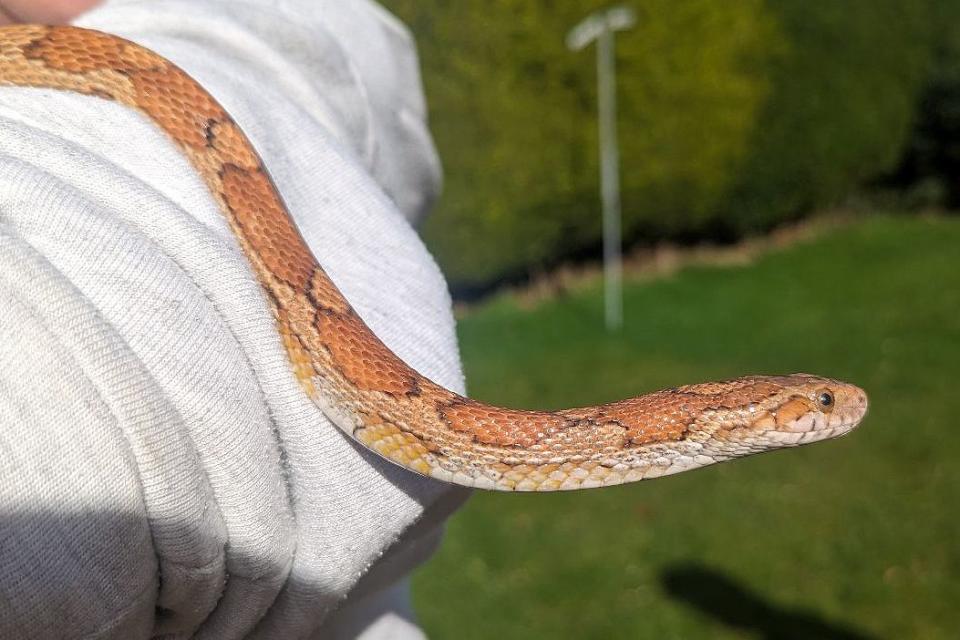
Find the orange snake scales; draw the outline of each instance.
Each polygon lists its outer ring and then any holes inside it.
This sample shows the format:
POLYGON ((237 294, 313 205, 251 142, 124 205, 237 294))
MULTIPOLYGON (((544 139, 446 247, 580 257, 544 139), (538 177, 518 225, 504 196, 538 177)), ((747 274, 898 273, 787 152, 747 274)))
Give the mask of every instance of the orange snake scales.
POLYGON ((167 133, 199 172, 225 215, 274 312, 277 329, 294 372, 305 391, 336 425, 370 450, 417 473, 472 487, 506 490, 564 490, 616 484, 660 476, 771 449, 807 443, 846 434, 866 415, 867 395, 854 385, 809 375, 757 376, 674 388, 604 405, 550 412, 514 410, 486 405, 457 395, 424 378, 398 358, 368 328, 315 259, 301 237, 253 147, 224 109, 183 71, 151 51, 111 35, 71 27, 17 26, 0 28, 0 84, 51 88, 98 96, 139 110, 167 133))

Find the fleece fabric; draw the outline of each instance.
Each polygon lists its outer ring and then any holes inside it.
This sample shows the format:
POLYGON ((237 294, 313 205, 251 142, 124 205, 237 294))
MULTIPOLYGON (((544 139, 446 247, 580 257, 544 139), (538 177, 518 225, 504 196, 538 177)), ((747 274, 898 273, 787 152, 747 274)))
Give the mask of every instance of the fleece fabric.
MULTIPOLYGON (((132 109, 94 97, 31 88, 1 88, 0 93, 0 638, 264 638, 421 638, 410 610, 405 576, 436 547, 444 518, 463 501, 466 493, 395 467, 356 446, 330 423, 300 389, 285 358, 268 305, 223 217, 195 171, 160 130, 132 109)), ((217 98, 251 138, 314 254, 374 331, 407 362, 442 385, 463 391, 451 306, 443 278, 411 225, 423 216, 440 187, 439 164, 428 132, 414 46, 406 28, 369 0, 110 0, 77 22, 145 45, 181 66, 217 98)))

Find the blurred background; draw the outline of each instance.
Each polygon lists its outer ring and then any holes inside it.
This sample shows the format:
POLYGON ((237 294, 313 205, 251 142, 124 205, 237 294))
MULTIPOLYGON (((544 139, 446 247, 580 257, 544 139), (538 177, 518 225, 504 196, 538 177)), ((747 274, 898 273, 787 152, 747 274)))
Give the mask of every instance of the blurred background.
POLYGON ((575 0, 381 0, 413 29, 419 47, 432 128, 445 168, 445 192, 422 232, 460 304, 460 333, 470 395, 528 409, 610 401, 661 387, 746 374, 804 371, 850 380, 869 392, 872 411, 861 428, 848 438, 649 482, 599 491, 538 496, 477 494, 450 523, 443 548, 415 577, 415 607, 433 638, 955 638, 960 624, 960 463, 956 418, 960 411, 960 167, 960 0, 856 0, 812 3, 801 0, 644 0, 631 3, 638 24, 616 37, 624 251, 624 327, 612 333, 603 328, 595 51, 570 52, 563 42, 568 29, 605 3, 575 0))

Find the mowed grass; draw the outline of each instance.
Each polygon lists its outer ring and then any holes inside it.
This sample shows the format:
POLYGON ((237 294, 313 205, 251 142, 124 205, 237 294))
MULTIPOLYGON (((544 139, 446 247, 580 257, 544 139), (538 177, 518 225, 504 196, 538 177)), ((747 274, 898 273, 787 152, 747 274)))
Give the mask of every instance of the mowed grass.
POLYGON ((611 337, 602 330, 601 290, 598 286, 527 310, 505 296, 469 313, 460 323, 463 353, 471 396, 512 406, 549 408, 607 401, 662 387, 753 373, 811 372, 857 382, 869 392, 872 409, 863 425, 848 438, 755 457, 653 481, 595 491, 531 495, 479 493, 450 522, 442 549, 414 578, 414 602, 419 618, 434 639, 585 638, 956 638, 960 623, 960 240, 960 219, 876 217, 824 232, 817 237, 737 268, 695 267, 661 280, 626 284, 625 330, 611 337))

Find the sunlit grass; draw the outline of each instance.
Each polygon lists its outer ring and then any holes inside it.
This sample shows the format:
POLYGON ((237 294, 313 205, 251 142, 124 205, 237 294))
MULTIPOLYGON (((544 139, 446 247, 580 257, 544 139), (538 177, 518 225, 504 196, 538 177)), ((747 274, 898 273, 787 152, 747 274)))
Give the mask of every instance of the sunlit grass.
POLYGON ((862 428, 846 439, 762 456, 650 482, 598 491, 544 495, 478 494, 451 520, 443 548, 414 578, 416 612, 432 638, 685 638, 813 637, 952 638, 960 626, 960 437, 956 420, 960 410, 960 219, 879 217, 838 229, 738 268, 695 267, 659 281, 628 283, 625 302, 626 329, 615 337, 603 333, 601 291, 598 286, 527 310, 504 297, 471 312, 459 325, 471 396, 508 405, 546 408, 606 401, 670 385, 755 373, 806 371, 855 381, 870 393, 871 412, 862 428))

